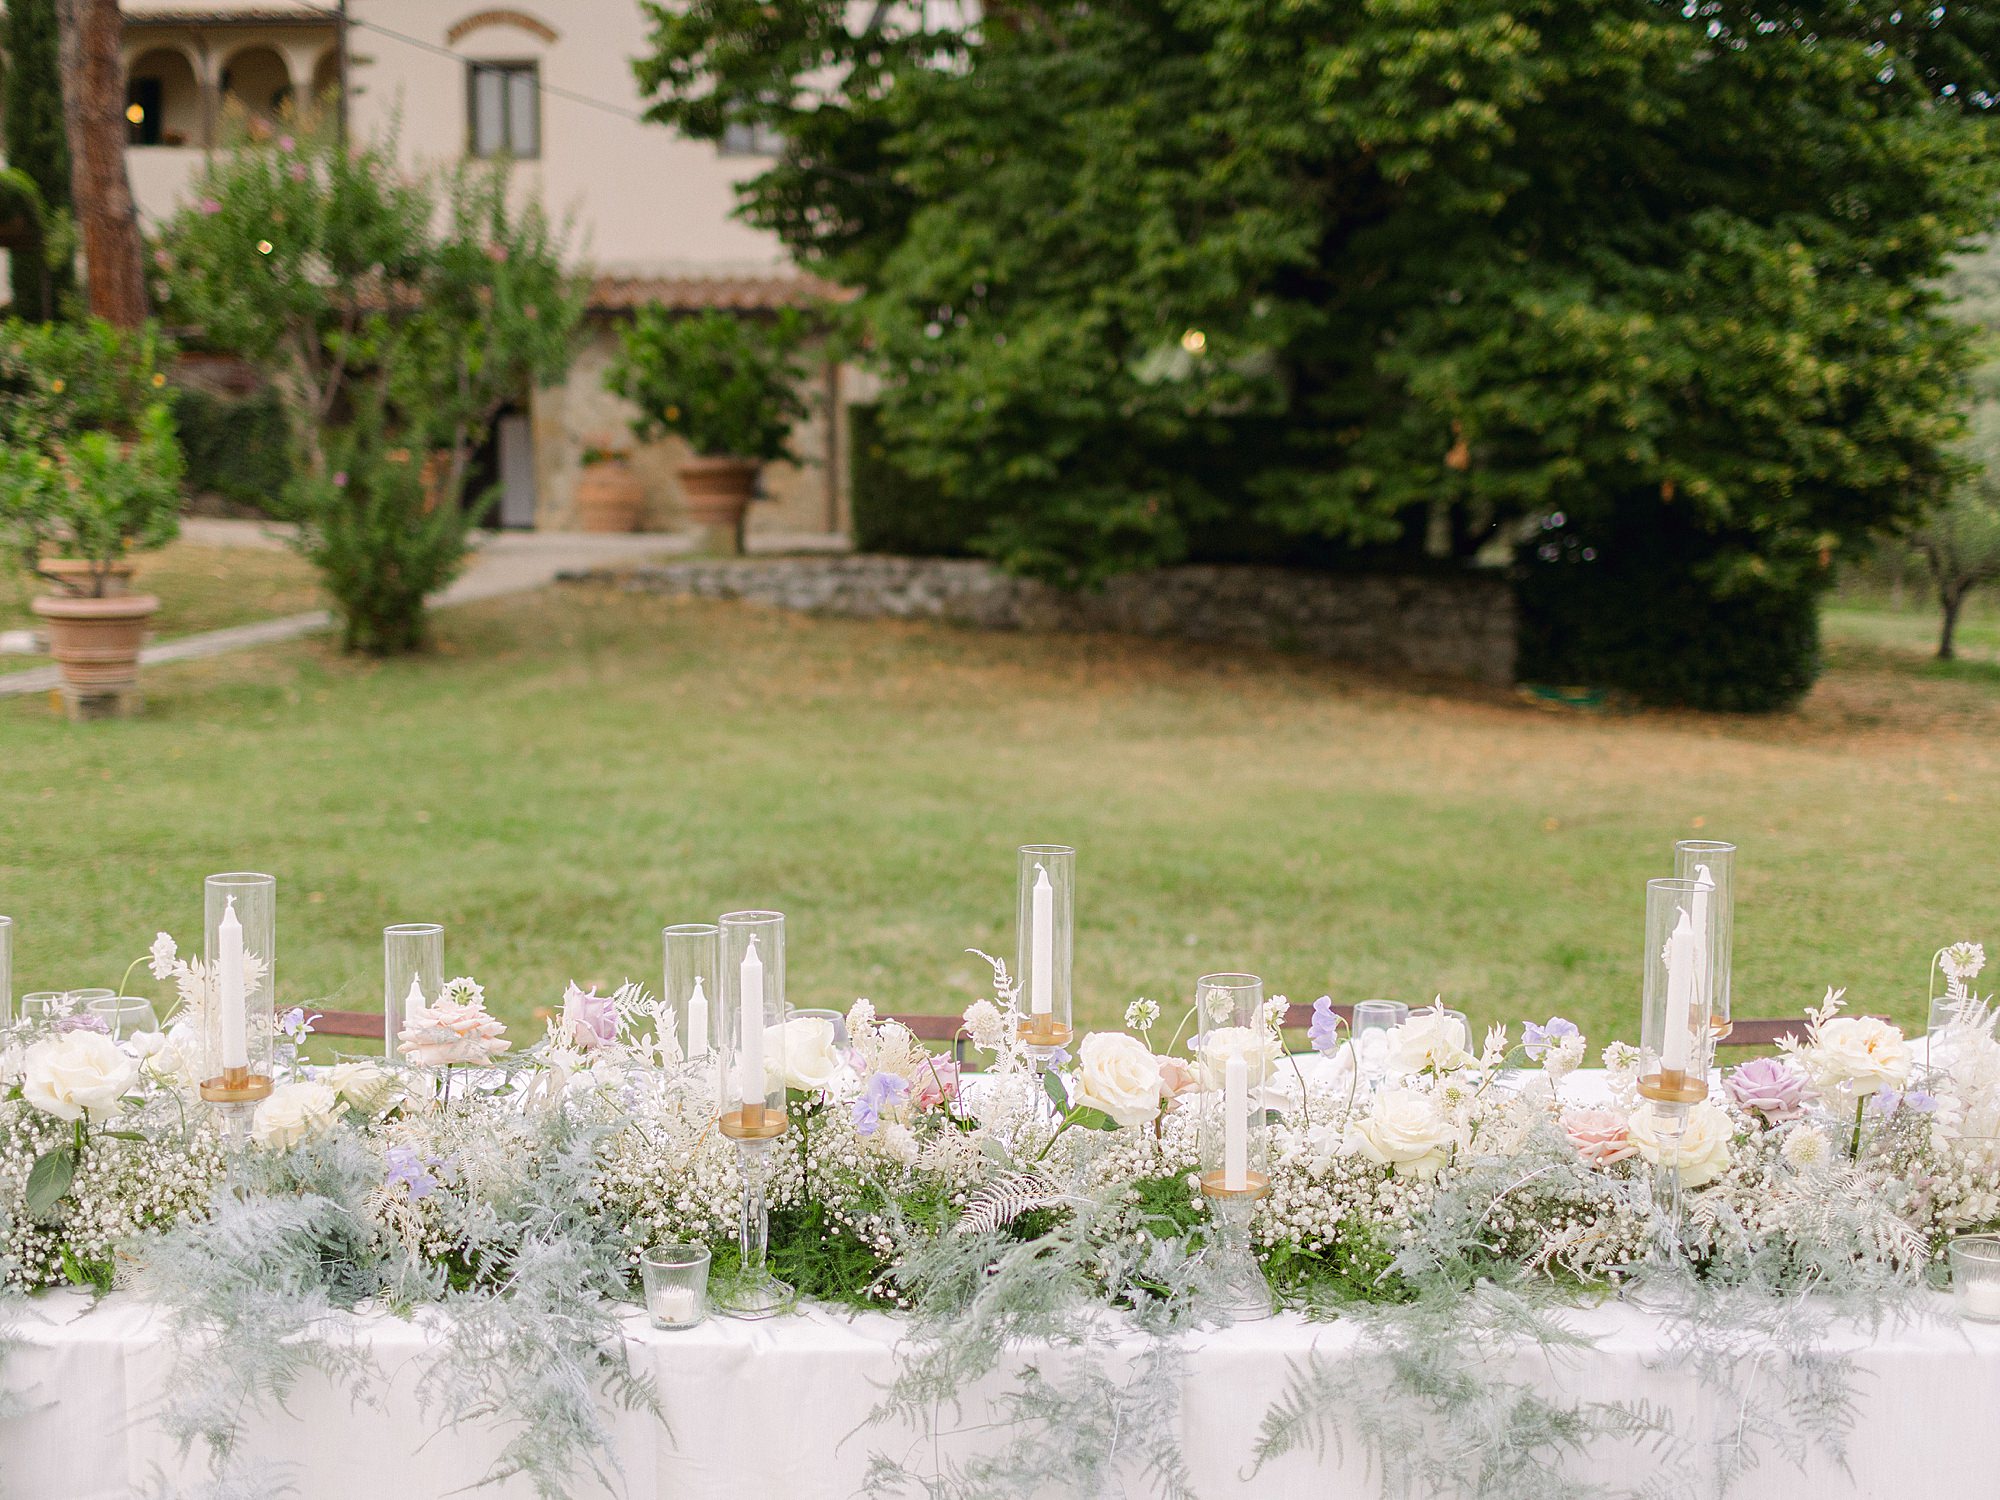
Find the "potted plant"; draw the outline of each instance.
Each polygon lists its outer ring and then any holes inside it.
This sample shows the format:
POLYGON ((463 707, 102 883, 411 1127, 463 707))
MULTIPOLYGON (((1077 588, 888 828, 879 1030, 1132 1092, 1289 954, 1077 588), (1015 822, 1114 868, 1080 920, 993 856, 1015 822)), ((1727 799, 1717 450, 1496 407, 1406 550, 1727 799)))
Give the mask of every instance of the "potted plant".
POLYGON ((607 389, 630 400, 640 411, 631 429, 644 442, 670 434, 682 437, 693 453, 677 467, 689 519, 706 533, 710 546, 740 552, 744 517, 763 463, 791 457, 790 433, 807 408, 800 394, 799 348, 812 329, 805 315, 792 308, 764 320, 717 311, 677 316, 656 305, 642 308, 620 335, 621 349, 606 377, 607 389))
POLYGON ((640 529, 645 497, 643 484, 630 467, 628 453, 605 444, 594 444, 583 449, 581 472, 574 491, 579 523, 586 533, 628 533, 640 529))
POLYGON ((133 553, 163 546, 178 533, 182 458, 149 335, 126 335, 99 324, 65 331, 10 323, 0 330, 0 543, 27 573, 51 587, 31 605, 46 627, 69 714, 82 719, 136 709, 138 656, 158 599, 126 591, 133 553))

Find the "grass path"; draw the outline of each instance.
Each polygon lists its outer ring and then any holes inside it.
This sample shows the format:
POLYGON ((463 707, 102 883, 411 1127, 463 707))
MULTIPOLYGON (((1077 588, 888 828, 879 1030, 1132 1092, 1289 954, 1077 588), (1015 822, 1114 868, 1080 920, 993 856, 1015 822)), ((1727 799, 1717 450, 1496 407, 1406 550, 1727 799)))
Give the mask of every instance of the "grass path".
POLYGON ((1841 638, 1828 679, 1800 713, 1771 720, 1550 714, 1497 695, 1415 691, 1302 659, 1132 641, 986 635, 940 627, 824 621, 742 607, 568 589, 447 612, 436 655, 385 665, 342 660, 317 641, 149 671, 147 717, 75 730, 30 701, 0 704, 0 907, 20 922, 15 989, 111 983, 160 926, 198 944, 200 877, 214 869, 260 867, 281 875, 280 978, 287 998, 368 1009, 379 1001, 379 928, 390 921, 443 920, 450 972, 475 972, 510 1020, 556 1000, 564 980, 658 979, 658 926, 758 904, 789 912, 791 998, 824 1005, 867 993, 886 1009, 954 1010, 975 993, 983 968, 962 949, 1011 947, 1013 846, 1034 838, 1080 845, 1078 987, 1089 1023, 1108 1024, 1139 993, 1177 1007, 1204 970, 1249 967, 1295 999, 1447 996, 1480 1019, 1569 1014, 1601 1038, 1633 1030, 1643 879, 1666 871, 1671 840, 1699 832, 1742 844, 1737 951, 1742 1014, 1795 1013, 1833 982, 1871 1009, 1920 1018, 1928 953, 1961 936, 2000 941, 1994 731, 2000 727, 2000 667, 1929 674, 1913 656, 1841 638))

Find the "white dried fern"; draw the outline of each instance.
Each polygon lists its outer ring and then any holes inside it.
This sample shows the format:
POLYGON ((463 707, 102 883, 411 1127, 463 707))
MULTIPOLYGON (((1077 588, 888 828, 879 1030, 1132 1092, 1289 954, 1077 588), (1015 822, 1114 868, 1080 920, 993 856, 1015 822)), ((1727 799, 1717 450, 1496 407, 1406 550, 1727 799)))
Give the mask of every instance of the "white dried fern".
POLYGON ((1061 1206, 1070 1200, 1046 1177, 1037 1171, 1015 1171, 1005 1173, 984 1185, 972 1195, 953 1229, 957 1234, 979 1234, 994 1231, 1031 1212, 1061 1206))

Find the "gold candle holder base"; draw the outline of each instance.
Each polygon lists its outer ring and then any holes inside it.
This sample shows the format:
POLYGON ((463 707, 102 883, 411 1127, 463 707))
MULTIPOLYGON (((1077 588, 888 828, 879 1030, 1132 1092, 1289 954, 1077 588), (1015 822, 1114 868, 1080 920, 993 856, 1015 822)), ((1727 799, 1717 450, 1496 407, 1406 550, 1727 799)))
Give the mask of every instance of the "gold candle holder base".
POLYGON ((1266 1173, 1253 1170, 1246 1172, 1246 1185, 1238 1190, 1224 1186, 1224 1175, 1219 1169, 1202 1173, 1200 1180, 1201 1191, 1205 1197, 1223 1199, 1257 1199, 1268 1194, 1271 1181, 1266 1173))
POLYGON ((1692 1104, 1704 1101, 1708 1095, 1708 1084, 1705 1076, 1678 1070, 1662 1070, 1657 1073, 1641 1077, 1636 1090, 1643 1097, 1656 1102, 1672 1104, 1692 1104))
POLYGON ((222 1075, 202 1082, 199 1087, 200 1096, 207 1102, 222 1104, 254 1103, 269 1096, 273 1089, 272 1080, 266 1075, 250 1073, 246 1067, 226 1069, 222 1075))
POLYGON ((1056 1021, 1051 1014, 1030 1014, 1021 1025, 1020 1037, 1024 1044, 1031 1048, 1051 1049, 1066 1048, 1074 1036, 1073 1027, 1056 1021))
POLYGON ((763 1105, 743 1105, 724 1113, 718 1118, 718 1130, 726 1137, 737 1140, 757 1141, 773 1139, 785 1133, 788 1127, 788 1117, 783 1111, 773 1110, 763 1105))

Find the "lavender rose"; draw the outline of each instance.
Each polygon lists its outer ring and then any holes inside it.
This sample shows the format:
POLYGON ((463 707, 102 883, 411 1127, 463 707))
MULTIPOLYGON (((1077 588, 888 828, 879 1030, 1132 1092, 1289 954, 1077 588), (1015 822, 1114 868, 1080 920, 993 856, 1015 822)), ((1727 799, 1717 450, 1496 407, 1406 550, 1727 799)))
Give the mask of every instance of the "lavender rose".
POLYGON ((1725 1085, 1732 1099, 1743 1110, 1761 1115, 1767 1123, 1778 1124, 1798 1118, 1803 1112, 1804 1080, 1779 1058, 1758 1058, 1739 1065, 1726 1075, 1725 1085))

